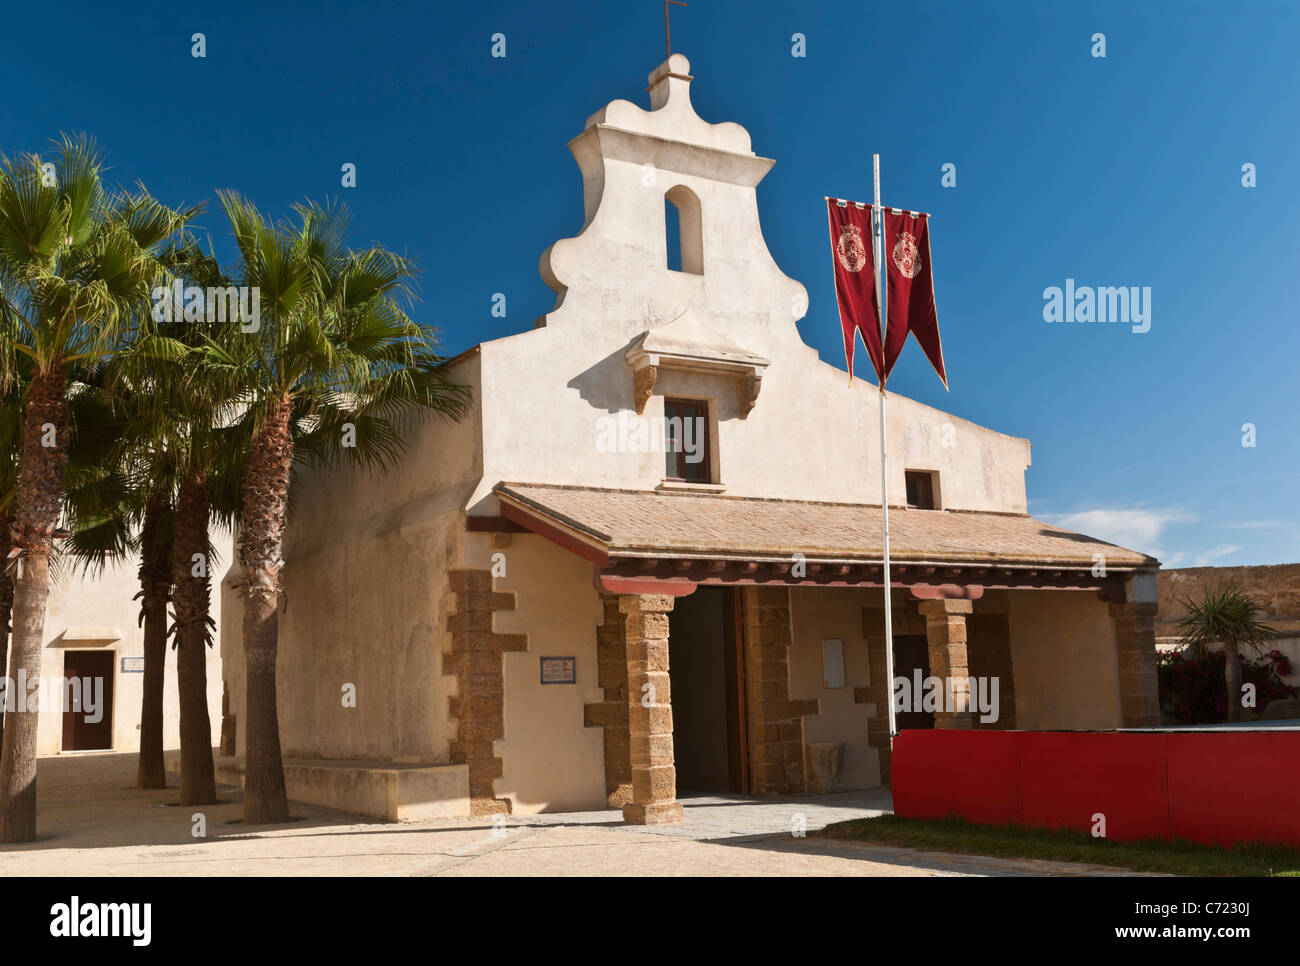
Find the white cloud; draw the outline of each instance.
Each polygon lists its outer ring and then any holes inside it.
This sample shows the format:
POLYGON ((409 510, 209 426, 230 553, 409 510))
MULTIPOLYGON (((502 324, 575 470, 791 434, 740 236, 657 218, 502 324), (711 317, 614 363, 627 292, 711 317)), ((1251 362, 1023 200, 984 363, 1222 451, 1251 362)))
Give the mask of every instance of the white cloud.
POLYGON ((1154 549, 1163 532, 1171 524, 1193 522, 1196 518, 1194 514, 1180 510, 1155 510, 1139 508, 1103 508, 1046 517, 1048 522, 1127 548, 1158 555, 1154 549))
POLYGON ((1244 530, 1267 529, 1275 529, 1288 525, 1279 521, 1263 520, 1265 521, 1249 521, 1237 523, 1225 524, 1220 524, 1218 529, 1240 529, 1244 530))
POLYGON ((1216 558, 1222 558, 1235 553, 1243 549, 1241 545, 1230 545, 1224 544, 1211 549, 1199 554, 1196 558, 1195 566, 1210 566, 1216 558))

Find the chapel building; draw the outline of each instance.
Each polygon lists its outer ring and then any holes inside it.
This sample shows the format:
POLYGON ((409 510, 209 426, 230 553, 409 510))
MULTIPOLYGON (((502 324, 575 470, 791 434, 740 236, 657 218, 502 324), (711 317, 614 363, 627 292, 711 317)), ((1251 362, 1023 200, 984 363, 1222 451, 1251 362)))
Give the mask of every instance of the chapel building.
MULTIPOLYGON (((472 388, 472 409, 462 421, 422 423, 401 462, 381 475, 345 467, 305 477, 286 537, 285 604, 279 619, 279 712, 290 797, 393 819, 619 808, 628 822, 674 822, 690 794, 788 794, 889 785, 877 388, 822 360, 798 333, 807 291, 774 263, 762 234, 755 188, 775 162, 755 153, 743 126, 703 121, 692 109, 690 63, 675 53, 649 76, 650 110, 616 99, 592 116, 569 145, 581 171, 585 222, 575 237, 558 240, 541 256, 541 274, 558 299, 533 330, 475 345, 450 363, 452 378, 472 388), (664 452, 664 432, 682 451, 664 452)), ((1156 559, 1032 519, 1025 510, 1030 444, 892 393, 887 413, 895 675, 998 678, 998 719, 949 707, 900 715, 901 728, 1102 729, 1160 724, 1155 665, 1156 559)), ((234 571, 224 587, 223 667, 237 743, 219 765, 233 780, 244 745, 240 603, 234 571)))

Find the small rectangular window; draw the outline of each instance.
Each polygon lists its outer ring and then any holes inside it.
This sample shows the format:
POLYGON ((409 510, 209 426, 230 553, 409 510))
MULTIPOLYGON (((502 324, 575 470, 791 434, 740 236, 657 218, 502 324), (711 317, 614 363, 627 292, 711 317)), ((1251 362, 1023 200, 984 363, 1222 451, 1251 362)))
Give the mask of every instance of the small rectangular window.
POLYGON ((845 668, 842 639, 822 639, 822 650, 824 687, 828 689, 837 689, 845 686, 845 668))
POLYGON ((909 508, 930 510, 935 509, 933 473, 925 471, 905 471, 906 501, 909 508))
POLYGON ((709 424, 708 405, 703 401, 668 398, 664 401, 665 421, 666 479, 675 481, 707 484, 710 480, 711 450, 709 436, 709 424))

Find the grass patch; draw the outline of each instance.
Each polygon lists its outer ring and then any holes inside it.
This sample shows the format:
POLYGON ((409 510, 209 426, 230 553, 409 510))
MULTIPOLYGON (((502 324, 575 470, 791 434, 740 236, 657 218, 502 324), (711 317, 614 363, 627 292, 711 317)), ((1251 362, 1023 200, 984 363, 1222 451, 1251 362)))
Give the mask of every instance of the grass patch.
POLYGON ((1273 844, 1243 843, 1231 848, 1212 847, 1186 841, 1144 840, 1124 843, 1094 838, 1087 832, 979 825, 953 817, 935 820, 916 819, 887 815, 832 824, 816 834, 824 837, 903 847, 999 857, 1078 862, 1122 868, 1134 871, 1191 876, 1300 876, 1300 850, 1273 844))

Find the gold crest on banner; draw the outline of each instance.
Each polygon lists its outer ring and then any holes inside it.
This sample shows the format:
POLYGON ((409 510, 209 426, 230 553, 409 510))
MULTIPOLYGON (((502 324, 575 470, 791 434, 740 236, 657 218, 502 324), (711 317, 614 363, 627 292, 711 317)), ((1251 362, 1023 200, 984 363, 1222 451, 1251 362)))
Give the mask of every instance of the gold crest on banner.
POLYGON ((906 278, 911 279, 916 277, 921 270, 921 264, 918 247, 914 236, 907 232, 901 232, 892 252, 893 260, 899 271, 906 278))
POLYGON ((866 250, 861 237, 861 228, 855 225, 845 225, 842 230, 836 248, 838 258, 841 264, 847 271, 855 273, 860 272, 867 262, 866 250))

